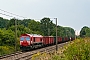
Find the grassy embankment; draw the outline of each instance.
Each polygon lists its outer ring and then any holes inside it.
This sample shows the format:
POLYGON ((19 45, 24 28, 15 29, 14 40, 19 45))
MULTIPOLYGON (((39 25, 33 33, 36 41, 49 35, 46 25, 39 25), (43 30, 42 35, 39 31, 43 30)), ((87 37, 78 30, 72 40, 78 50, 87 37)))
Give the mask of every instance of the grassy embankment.
POLYGON ((49 54, 45 53, 42 54, 39 52, 36 54, 32 56, 32 60, 90 60, 90 38, 79 38, 81 39, 77 39, 71 42, 69 43, 71 44, 65 45, 63 48, 59 48, 58 53, 57 51, 57 55, 56 53, 51 54, 53 53, 49 54))

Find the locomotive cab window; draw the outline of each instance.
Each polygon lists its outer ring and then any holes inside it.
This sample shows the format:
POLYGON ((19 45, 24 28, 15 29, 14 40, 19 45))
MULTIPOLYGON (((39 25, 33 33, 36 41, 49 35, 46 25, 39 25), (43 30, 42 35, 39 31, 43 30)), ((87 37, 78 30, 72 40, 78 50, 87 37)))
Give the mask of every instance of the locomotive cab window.
POLYGON ((30 39, 30 37, 26 37, 26 40, 29 41, 30 39))
POLYGON ((24 37, 20 37, 20 40, 23 41, 24 39, 24 37))

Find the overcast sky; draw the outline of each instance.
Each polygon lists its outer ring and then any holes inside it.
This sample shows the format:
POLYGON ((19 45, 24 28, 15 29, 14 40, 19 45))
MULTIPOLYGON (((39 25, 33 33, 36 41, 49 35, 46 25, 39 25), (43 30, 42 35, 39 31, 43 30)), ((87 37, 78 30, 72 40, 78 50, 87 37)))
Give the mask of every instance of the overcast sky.
MULTIPOLYGON (((42 19, 44 17, 48 17, 53 18, 57 17, 58 19, 58 25, 62 26, 66 26, 71 27, 76 30, 79 31, 80 31, 80 29, 84 26, 88 26, 89 28, 90 24, 90 21, 89 23, 90 17, 90 0, 0 0, 0 9, 16 14, 22 16, 33 19, 42 19)), ((3 16, 0 14, 0 17, 11 18, 9 17, 3 16)), ((3 13, 7 14, 7 13, 0 11, 0 13, 3 13)), ((53 20, 52 18, 53 22, 55 22, 54 18, 53 20)), ((15 18, 19 18, 21 17, 17 17, 15 18)))

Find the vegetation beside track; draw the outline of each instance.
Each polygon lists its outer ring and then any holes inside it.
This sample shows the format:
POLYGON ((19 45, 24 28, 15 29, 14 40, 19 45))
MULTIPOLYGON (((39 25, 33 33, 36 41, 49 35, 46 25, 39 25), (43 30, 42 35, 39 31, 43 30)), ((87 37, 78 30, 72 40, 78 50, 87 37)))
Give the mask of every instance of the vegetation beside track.
POLYGON ((90 58, 90 38, 79 38, 81 39, 77 39, 75 40, 70 42, 70 44, 66 45, 62 48, 61 48, 56 52, 58 53, 48 53, 50 54, 46 53, 40 54, 40 52, 32 56, 32 60, 38 59, 39 60, 89 60, 90 58))
POLYGON ((14 52, 15 51, 13 47, 14 46, 0 46, 0 52, 1 50, 0 55, 1 56, 5 54, 9 54, 14 52))

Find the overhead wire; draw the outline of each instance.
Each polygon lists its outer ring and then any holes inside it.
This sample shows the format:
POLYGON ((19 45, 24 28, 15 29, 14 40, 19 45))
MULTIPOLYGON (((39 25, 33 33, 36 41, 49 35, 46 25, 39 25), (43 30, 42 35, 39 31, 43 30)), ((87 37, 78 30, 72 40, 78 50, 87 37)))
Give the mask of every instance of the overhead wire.
MULTIPOLYGON (((12 13, 4 10, 0 9, 2 11, 10 14, 13 15, 24 18, 28 18, 26 17, 15 14, 12 13)), ((0 14, 5 15, 11 17, 12 17, 12 16, 1 13, 0 14)))
POLYGON ((1 14, 6 16, 13 17, 14 19, 14 17, 6 14, 0 13, 1 14))
MULTIPOLYGON (((1 11, 11 14, 11 15, 3 14, 5 13, 0 13, 0 14, 10 17, 17 18, 15 16, 25 18, 23 19, 29 19, 26 17, 15 14, 12 13, 4 10, 2 9, 0 9, 0 11, 1 11), (14 16, 10 16, 13 15, 14 15, 14 16)), ((40 20, 39 21, 42 19, 31 19, 34 20, 38 20, 36 21, 40 20)))

